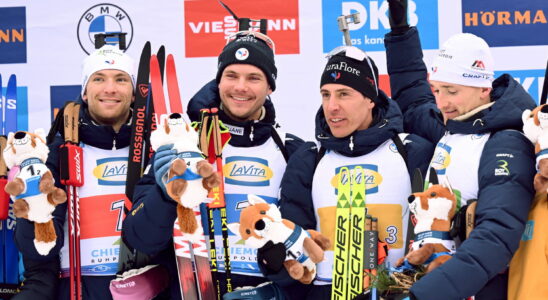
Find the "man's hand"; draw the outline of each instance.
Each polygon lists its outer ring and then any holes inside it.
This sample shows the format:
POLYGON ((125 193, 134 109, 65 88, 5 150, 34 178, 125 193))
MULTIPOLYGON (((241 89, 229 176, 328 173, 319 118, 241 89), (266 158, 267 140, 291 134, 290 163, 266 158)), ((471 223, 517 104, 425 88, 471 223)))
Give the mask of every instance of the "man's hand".
POLYGON ((407 19, 407 14, 408 0, 387 0, 389 7, 389 20, 391 29, 393 33, 397 35, 405 33, 409 29, 409 25, 407 19))
POLYGON ((159 147, 156 151, 154 158, 154 162, 153 166, 156 182, 161 188, 164 192, 166 196, 167 194, 165 184, 167 173, 171 165, 171 162, 176 158, 177 152, 173 147, 173 144, 164 145, 159 147))

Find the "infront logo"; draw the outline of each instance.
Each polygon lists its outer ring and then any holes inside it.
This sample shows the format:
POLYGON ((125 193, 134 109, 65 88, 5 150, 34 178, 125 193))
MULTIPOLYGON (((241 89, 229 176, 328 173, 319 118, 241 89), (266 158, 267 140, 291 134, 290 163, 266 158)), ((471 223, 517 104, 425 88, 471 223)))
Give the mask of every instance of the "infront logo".
MULTIPOLYGON (((184 7, 185 29, 185 57, 205 57, 218 56, 226 43, 226 38, 232 34, 238 31, 238 22, 216 1, 185 1, 184 7)), ((251 0, 232 1, 229 5, 231 10, 235 12, 238 17, 248 17, 254 19, 264 18, 268 20, 267 25, 267 34, 275 43, 276 54, 296 54, 300 53, 299 44, 299 17, 298 0, 263 0, 259 1, 251 0)))

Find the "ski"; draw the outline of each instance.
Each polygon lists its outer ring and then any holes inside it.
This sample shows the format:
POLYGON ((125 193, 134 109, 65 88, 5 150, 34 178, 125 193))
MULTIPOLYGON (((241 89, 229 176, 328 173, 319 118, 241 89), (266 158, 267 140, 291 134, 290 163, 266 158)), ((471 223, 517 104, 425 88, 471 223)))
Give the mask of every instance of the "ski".
MULTIPOLYGON (((127 214, 131 209, 133 201, 133 195, 135 186, 143 174, 144 170, 148 163, 148 156, 146 153, 149 146, 146 141, 147 129, 147 114, 149 99, 149 71, 151 51, 151 46, 150 42, 146 42, 141 53, 138 69, 137 78, 134 94, 135 98, 133 105, 133 113, 131 127, 131 134, 129 150, 125 193, 126 197, 124 207, 124 213, 127 214)), ((141 252, 129 248, 122 238, 120 241, 120 252, 117 274, 121 277, 124 272, 146 266, 150 260, 149 256, 141 252)))
MULTIPOLYGON (((1 275, 0 292, 1 299, 8 299, 17 293, 20 280, 19 263, 19 253, 15 245, 13 238, 16 218, 13 212, 13 202, 8 194, 3 190, 7 182, 8 172, 4 161, 1 157, 0 164, 0 184, 1 189, 0 194, 2 207, 0 208, 1 230, 0 234, 1 246, 0 250, 1 254, 0 271, 1 275)), ((2 135, 0 138, 0 151, 3 151, 6 145, 6 135, 10 132, 17 132, 17 84, 16 75, 12 74, 9 78, 4 98, 2 92, 2 83, 0 77, 0 89, 1 107, 0 116, 2 135)))
POLYGON ((353 169, 353 174, 351 182, 351 190, 350 197, 351 201, 350 218, 351 222, 350 223, 350 251, 348 260, 349 264, 349 283, 348 292, 351 299, 362 293, 364 288, 364 262, 363 258, 364 248, 364 233, 366 214, 365 187, 365 176, 364 169, 360 166, 355 166, 353 169))
POLYGON ((336 220, 335 239, 332 288, 331 300, 336 300, 340 299, 342 300, 347 298, 348 288, 348 249, 347 244, 348 246, 350 227, 350 219, 349 221, 350 210, 351 175, 348 167, 342 167, 339 171, 337 190, 336 220))
MULTIPOLYGON (((192 243, 184 238, 178 227, 178 222, 174 223, 174 245, 177 263, 182 299, 215 299, 215 290, 209 264, 207 245, 204 239, 197 243, 192 243)), ((153 97, 154 109, 157 114, 156 119, 168 112, 166 105, 162 82, 163 74, 162 70, 163 60, 161 56, 152 55, 150 61, 150 73, 153 97)), ((183 114, 183 109, 181 101, 173 55, 169 54, 165 63, 167 88, 171 113, 178 113, 183 114)), ((201 225, 201 216, 197 208, 195 212, 197 220, 201 225)))

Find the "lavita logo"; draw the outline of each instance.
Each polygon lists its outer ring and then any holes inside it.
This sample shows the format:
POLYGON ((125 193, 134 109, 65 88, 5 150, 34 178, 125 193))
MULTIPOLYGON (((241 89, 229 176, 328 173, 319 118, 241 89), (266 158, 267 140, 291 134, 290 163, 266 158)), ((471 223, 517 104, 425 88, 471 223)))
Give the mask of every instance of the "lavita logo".
POLYGON ((528 92, 538 105, 540 100, 544 83, 545 70, 541 69, 534 70, 517 70, 495 71, 495 78, 498 78, 501 74, 507 73, 511 75, 517 82, 521 84, 524 89, 528 92))
POLYGON ((225 177, 225 183, 230 184, 248 186, 267 186, 270 184, 270 180, 273 176, 273 171, 269 166, 267 160, 255 157, 232 156, 227 158, 223 167, 223 174, 225 177))
MULTIPOLYGON (((390 29, 388 13, 389 9, 387 1, 372 0, 360 2, 352 1, 330 0, 322 0, 323 12, 324 52, 328 52, 332 49, 344 43, 343 36, 338 28, 337 21, 337 17, 341 15, 348 15, 354 13, 359 13, 361 22, 357 24, 349 24, 349 28, 352 44, 366 51, 384 51, 384 36, 390 29)), ((423 49, 438 49, 438 9, 436 0, 408 0, 408 21, 410 25, 418 27, 423 49)))
POLYGON ((127 173, 127 157, 110 157, 112 158, 98 159, 97 162, 97 166, 93 169, 93 173, 94 177, 98 179, 98 185, 125 185, 127 173))

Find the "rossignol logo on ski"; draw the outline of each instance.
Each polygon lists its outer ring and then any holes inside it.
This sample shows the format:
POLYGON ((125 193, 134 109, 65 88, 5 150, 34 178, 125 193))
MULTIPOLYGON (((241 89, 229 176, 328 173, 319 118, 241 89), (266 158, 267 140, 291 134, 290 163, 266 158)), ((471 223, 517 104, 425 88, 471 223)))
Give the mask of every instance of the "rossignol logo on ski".
POLYGON ((133 139, 133 145, 134 143, 133 152, 131 158, 133 162, 141 163, 143 156, 143 149, 144 137, 145 125, 146 111, 146 107, 139 107, 134 110, 134 118, 136 118, 135 123, 135 135, 133 139))
POLYGON ((111 157, 113 158, 97 159, 97 166, 93 169, 93 173, 94 177, 98 179, 98 185, 106 185, 110 186, 115 185, 125 185, 126 181, 127 171, 127 157, 111 157))
POLYGON ((444 175, 446 172, 446 170, 449 165, 451 161, 450 153, 452 148, 446 144, 442 143, 438 143, 438 144, 435 150, 433 158, 430 164, 431 167, 433 167, 438 175, 444 175))
MULTIPOLYGON (((364 172, 357 175, 355 179, 359 184, 363 180, 365 181, 366 193, 370 195, 378 192, 379 186, 383 180, 382 175, 378 171, 378 166, 370 164, 360 164, 356 165, 352 165, 344 166, 352 171, 355 167, 359 167, 363 168, 364 172)), ((335 193, 337 193, 337 186, 340 181, 340 177, 343 176, 343 182, 347 180, 345 173, 341 173, 341 168, 335 169, 335 176, 330 180, 331 184, 335 189, 335 193)))
POLYGON ((225 183, 230 184, 248 186, 267 186, 270 184, 270 180, 273 176, 273 171, 268 165, 268 161, 260 158, 252 157, 233 156, 227 158, 224 166, 223 167, 223 173, 225 177, 225 183))
POLYGON ((133 27, 131 19, 127 13, 120 7, 109 3, 102 3, 94 6, 85 11, 80 18, 77 28, 77 38, 83 50, 88 54, 94 50, 95 48, 94 40, 95 34, 114 33, 122 32, 127 33, 126 38, 127 49, 131 45, 133 34, 133 27))

